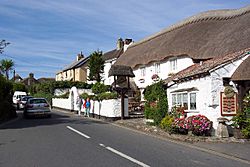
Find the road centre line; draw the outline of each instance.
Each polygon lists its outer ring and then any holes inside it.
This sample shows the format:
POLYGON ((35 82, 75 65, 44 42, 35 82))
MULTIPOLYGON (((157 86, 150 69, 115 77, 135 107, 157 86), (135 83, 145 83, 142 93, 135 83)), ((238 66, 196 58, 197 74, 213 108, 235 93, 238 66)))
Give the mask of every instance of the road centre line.
POLYGON ((88 139, 91 138, 89 136, 73 128, 69 126, 66 127, 71 130, 84 137, 88 139))
POLYGON ((143 167, 151 167, 149 165, 145 164, 144 163, 137 160, 131 157, 116 150, 110 147, 107 147, 103 144, 98 144, 101 146, 114 153, 124 158, 137 164, 143 167))

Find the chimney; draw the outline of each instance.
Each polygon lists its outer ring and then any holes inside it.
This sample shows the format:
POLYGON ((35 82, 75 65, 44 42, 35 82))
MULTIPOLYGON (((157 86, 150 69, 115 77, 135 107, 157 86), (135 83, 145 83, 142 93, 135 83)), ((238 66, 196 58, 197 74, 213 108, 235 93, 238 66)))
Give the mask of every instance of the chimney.
POLYGON ((126 38, 124 41, 124 53, 126 51, 131 44, 133 44, 133 43, 132 39, 126 38))
POLYGON ((82 54, 82 50, 81 53, 80 52, 77 56, 77 61, 78 61, 83 58, 84 58, 84 55, 82 54))
POLYGON ((123 40, 121 39, 123 38, 119 38, 117 42, 117 48, 115 49, 119 50, 123 48, 124 44, 123 40))
POLYGON ((33 73, 29 73, 29 78, 34 78, 34 74, 33 73))

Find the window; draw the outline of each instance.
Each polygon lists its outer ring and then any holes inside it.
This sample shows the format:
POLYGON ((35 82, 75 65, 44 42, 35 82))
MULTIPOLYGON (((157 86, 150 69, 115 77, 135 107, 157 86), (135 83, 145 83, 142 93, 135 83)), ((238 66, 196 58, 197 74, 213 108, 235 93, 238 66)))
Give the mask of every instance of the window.
POLYGON ((190 110, 196 110, 196 93, 190 93, 190 110))
POLYGON ((172 106, 183 107, 186 109, 191 110, 196 110, 196 93, 174 93, 176 94, 172 94, 172 106))
POLYGON ((170 71, 174 71, 177 70, 177 59, 174 59, 170 60, 170 71))
POLYGON ((143 78, 146 74, 146 70, 145 67, 141 67, 140 69, 141 73, 141 75, 143 78))
POLYGON ((155 73, 155 74, 159 74, 160 72, 160 63, 154 63, 155 73))

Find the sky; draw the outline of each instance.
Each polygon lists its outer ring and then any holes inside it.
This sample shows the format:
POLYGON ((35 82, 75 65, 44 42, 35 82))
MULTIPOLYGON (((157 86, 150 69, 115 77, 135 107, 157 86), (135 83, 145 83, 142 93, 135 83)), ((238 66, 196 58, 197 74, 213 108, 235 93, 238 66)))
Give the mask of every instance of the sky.
MULTIPOLYGON (((76 60, 77 54, 81 52, 86 56, 99 49, 105 53, 116 48, 116 43, 119 38, 132 38, 135 42, 139 41, 189 17, 208 10, 227 9, 234 9, 244 7, 250 4, 250 0, 41 0, 0 0, 0 40, 4 39, 11 44, 5 48, 3 54, 0 54, 0 59, 12 59, 15 64, 14 69, 22 78, 26 78, 30 72, 34 73, 35 78, 48 77, 55 78, 56 73, 71 63, 76 60)), ((9 74, 13 78, 13 71, 9 74)))

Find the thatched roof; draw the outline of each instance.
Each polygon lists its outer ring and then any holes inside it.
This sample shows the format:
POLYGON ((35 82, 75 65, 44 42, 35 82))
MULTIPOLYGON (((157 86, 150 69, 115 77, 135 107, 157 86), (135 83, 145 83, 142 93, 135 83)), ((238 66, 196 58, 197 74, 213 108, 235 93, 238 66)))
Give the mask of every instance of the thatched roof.
POLYGON ((234 81, 239 81, 248 80, 249 82, 250 78, 250 56, 248 56, 248 58, 241 63, 241 64, 236 70, 232 76, 232 78, 230 78, 234 81))
POLYGON ((166 59, 173 56, 181 56, 185 55, 195 59, 205 59, 222 56, 248 48, 250 45, 250 6, 235 10, 218 10, 205 12, 189 18, 141 41, 137 42, 130 46, 126 52, 120 56, 116 63, 118 65, 126 65, 134 68, 138 65, 142 64, 147 64, 153 61, 158 61, 166 59))
MULTIPOLYGON (((249 47, 248 49, 247 49, 220 57, 215 58, 205 61, 204 62, 200 64, 201 63, 194 64, 172 76, 164 80, 164 84, 165 82, 166 84, 172 81, 177 82, 181 82, 186 80, 190 80, 196 78, 200 78, 198 77, 209 75, 210 71, 216 68, 216 67, 225 65, 232 62, 233 61, 245 56, 249 53, 250 49, 249 47)), ((243 73, 249 73, 249 69, 248 72, 246 67, 246 71, 243 73)), ((245 59, 244 63, 246 61, 245 59)), ((248 74, 247 74, 248 76, 250 75, 248 74)))
POLYGON ((120 50, 115 49, 113 50, 112 50, 108 52, 104 53, 102 58, 104 58, 102 59, 106 61, 112 59, 117 58, 123 53, 123 49, 118 49, 120 50))
POLYGON ((135 76, 131 67, 122 65, 112 65, 110 70, 109 71, 109 76, 124 76, 135 77, 135 76))

